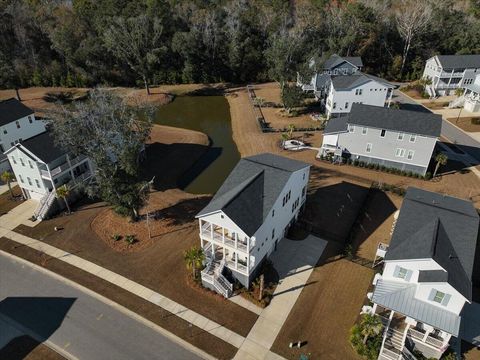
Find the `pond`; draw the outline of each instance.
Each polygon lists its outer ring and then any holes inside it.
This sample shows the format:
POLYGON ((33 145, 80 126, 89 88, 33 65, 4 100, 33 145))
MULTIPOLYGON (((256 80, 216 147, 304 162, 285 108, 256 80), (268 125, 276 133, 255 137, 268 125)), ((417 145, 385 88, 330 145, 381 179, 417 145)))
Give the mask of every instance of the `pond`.
POLYGON ((180 180, 178 185, 187 192, 198 194, 215 193, 240 159, 240 155, 233 139, 229 106, 228 101, 222 96, 179 96, 172 102, 159 108, 156 112, 154 122, 158 124, 190 129, 202 132, 209 136, 211 143, 211 147, 185 176, 180 180))

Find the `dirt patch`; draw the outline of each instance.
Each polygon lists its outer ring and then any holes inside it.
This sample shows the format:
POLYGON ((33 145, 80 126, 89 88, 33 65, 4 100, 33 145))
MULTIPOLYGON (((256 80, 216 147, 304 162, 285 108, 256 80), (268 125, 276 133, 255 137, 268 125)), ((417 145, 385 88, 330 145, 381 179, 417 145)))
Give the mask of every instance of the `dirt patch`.
POLYGON ((447 101, 439 102, 441 101, 430 101, 426 102, 423 102, 423 105, 428 108, 432 110, 437 110, 447 108, 449 104, 449 102, 447 101))
POLYGON ((480 132, 480 121, 480 117, 461 117, 457 119, 456 117, 454 118, 447 118, 447 120, 458 127, 467 132, 480 132), (475 119, 479 122, 475 124, 471 121, 475 119))
POLYGON ((58 353, 41 343, 26 335, 20 336, 13 339, 0 350, 0 359, 21 360, 21 359, 28 360, 61 360, 66 359, 58 353))
POLYGON ((12 187, 13 196, 15 196, 12 198, 10 191, 7 189, 6 193, 0 194, 0 215, 6 214, 7 213, 17 206, 23 201, 22 194, 21 190, 19 186, 16 186, 12 187))
MULTIPOLYGON (((195 326, 191 327, 188 322, 137 296, 104 280, 90 274, 78 268, 65 263, 58 259, 47 256, 43 256, 37 251, 25 246, 18 246, 18 244, 5 238, 0 238, 0 249, 25 259, 35 264, 43 266, 48 269, 104 296, 140 315, 178 336, 197 347, 220 359, 231 359, 238 349, 214 336, 195 326)), ((150 268, 152 273, 154 268, 150 268)))
POLYGON ((316 267, 307 281, 312 284, 303 289, 272 347, 272 351, 288 359, 298 359, 299 355, 310 353, 310 359, 359 359, 348 341, 350 329, 354 324, 358 316, 372 278, 374 274, 373 270, 356 264, 336 256, 340 250, 336 244, 329 243, 316 267), (288 343, 302 340, 306 344, 300 349, 290 349, 288 343))

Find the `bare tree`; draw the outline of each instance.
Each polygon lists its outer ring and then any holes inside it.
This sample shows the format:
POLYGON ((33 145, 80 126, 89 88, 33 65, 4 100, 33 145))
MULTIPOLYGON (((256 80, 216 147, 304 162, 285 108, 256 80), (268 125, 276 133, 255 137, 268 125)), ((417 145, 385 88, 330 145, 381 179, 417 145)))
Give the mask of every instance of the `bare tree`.
POLYGON ((404 41, 404 44, 402 56, 402 63, 400 71, 400 77, 402 76, 408 54, 413 42, 414 38, 426 29, 432 17, 432 8, 430 4, 427 0, 400 0, 398 6, 394 12, 397 29, 401 37, 404 41))
POLYGON ((125 19, 120 17, 114 18, 110 28, 104 33, 104 41, 107 47, 119 60, 124 62, 135 72, 142 77, 147 93, 150 96, 150 91, 148 81, 153 66, 158 63, 160 57, 164 51, 164 47, 161 43, 161 39, 163 27, 159 18, 155 18, 145 15, 125 19))

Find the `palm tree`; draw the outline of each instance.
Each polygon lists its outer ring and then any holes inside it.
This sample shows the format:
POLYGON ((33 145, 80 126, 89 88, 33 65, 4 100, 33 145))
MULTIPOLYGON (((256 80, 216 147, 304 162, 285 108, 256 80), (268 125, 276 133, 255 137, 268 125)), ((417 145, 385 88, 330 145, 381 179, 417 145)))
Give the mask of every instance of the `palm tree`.
POLYGON ((7 183, 10 193, 11 197, 13 198, 14 196, 13 191, 11 187, 11 182, 15 180, 15 177, 13 173, 8 171, 4 171, 0 176, 1 180, 6 183, 7 183))
POLYGON ((361 321, 360 326, 362 335, 364 335, 363 343, 366 344, 368 338, 379 334, 382 330, 383 326, 379 316, 370 314, 364 314, 361 321))
POLYGON ((184 252, 184 258, 186 265, 187 269, 192 270, 193 278, 196 278, 197 274, 197 269, 198 269, 202 266, 204 259, 205 261, 205 256, 203 250, 197 247, 194 246, 188 250, 184 252))
POLYGON ((433 175, 433 177, 435 177, 440 166, 440 165, 444 165, 446 164, 448 160, 448 156, 446 154, 442 153, 438 153, 435 157, 436 164, 435 169, 433 175))
POLYGON ((295 131, 295 127, 294 124, 289 124, 287 130, 288 128, 288 135, 289 139, 291 139, 293 135, 293 131, 295 131))
POLYGON ((56 189, 56 194, 57 198, 62 198, 64 201, 67 208, 68 214, 72 213, 71 212, 69 204, 67 199, 70 194, 70 188, 65 184, 56 189))

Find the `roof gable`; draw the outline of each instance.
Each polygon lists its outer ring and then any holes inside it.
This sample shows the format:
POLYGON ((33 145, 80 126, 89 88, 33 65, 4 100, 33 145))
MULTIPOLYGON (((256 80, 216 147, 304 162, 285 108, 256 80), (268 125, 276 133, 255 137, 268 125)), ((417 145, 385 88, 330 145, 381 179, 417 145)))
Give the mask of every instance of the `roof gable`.
POLYGON ((35 112, 26 106, 18 100, 14 98, 11 98, 6 100, 0 101, 0 126, 3 126, 7 124, 32 114, 35 112))
POLYGON ((262 224, 290 178, 293 172, 309 167, 306 163, 271 154, 261 154, 244 158, 240 160, 207 206, 198 213, 195 217, 201 217, 220 210, 224 211, 227 216, 249 236, 254 234, 262 224))

